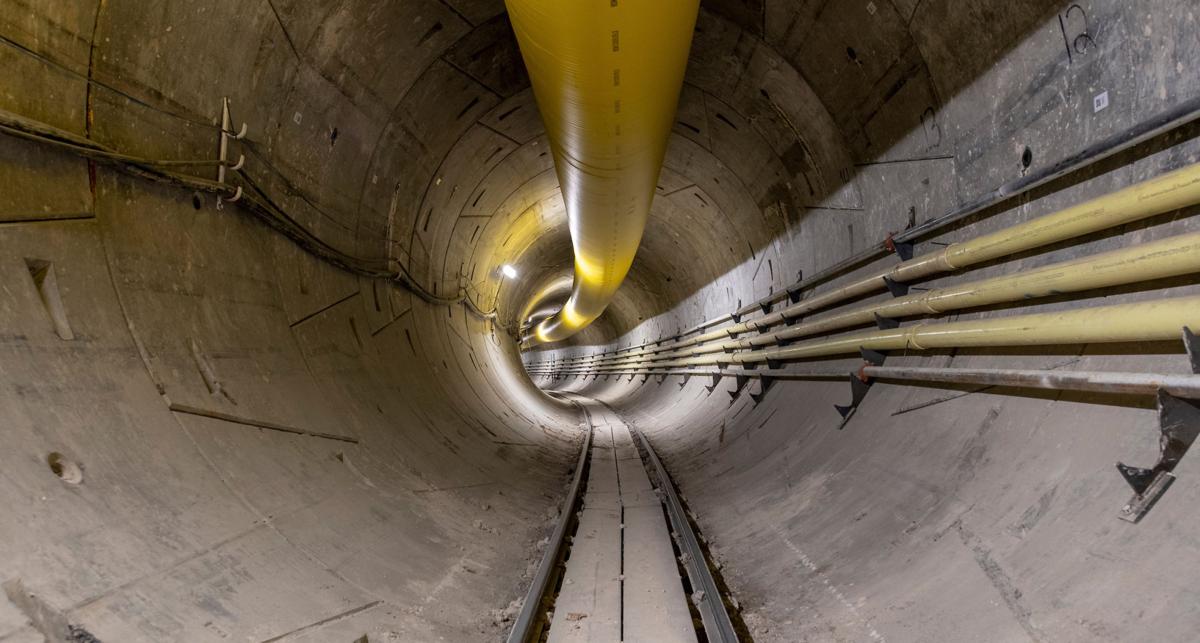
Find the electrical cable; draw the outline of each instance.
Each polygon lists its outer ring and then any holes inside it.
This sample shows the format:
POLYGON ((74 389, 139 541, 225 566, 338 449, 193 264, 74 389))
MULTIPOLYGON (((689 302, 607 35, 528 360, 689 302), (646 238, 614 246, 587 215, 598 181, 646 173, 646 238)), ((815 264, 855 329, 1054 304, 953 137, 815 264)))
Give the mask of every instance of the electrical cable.
MULTIPOLYGON (((497 321, 499 316, 495 306, 486 311, 461 287, 457 297, 445 297, 434 294, 414 277, 405 266, 396 261, 396 270, 390 269, 388 259, 376 260, 353 256, 327 243, 293 218, 243 168, 234 171, 244 185, 239 204, 270 227, 288 238, 307 252, 351 273, 371 278, 384 278, 398 283, 427 303, 446 306, 463 304, 470 312, 485 320, 497 321)), ((221 195, 227 198, 235 197, 237 186, 190 175, 167 171, 164 167, 220 165, 230 166, 226 160, 169 160, 151 159, 117 152, 88 139, 0 109, 0 133, 51 146, 97 162, 105 163, 139 177, 221 195)), ((313 205, 303 194, 296 195, 313 205)))

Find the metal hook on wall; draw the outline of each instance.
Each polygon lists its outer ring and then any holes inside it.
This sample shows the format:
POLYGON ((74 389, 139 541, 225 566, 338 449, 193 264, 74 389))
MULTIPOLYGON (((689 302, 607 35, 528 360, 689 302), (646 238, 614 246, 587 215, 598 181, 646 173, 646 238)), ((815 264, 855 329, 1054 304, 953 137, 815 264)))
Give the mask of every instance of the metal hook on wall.
MULTIPOLYGON (((239 154, 238 162, 231 166, 228 164, 229 154, 229 140, 243 140, 248 135, 248 124, 244 122, 239 130, 235 133, 232 129, 232 120, 230 110, 230 102, 227 96, 222 98, 222 119, 219 143, 219 160, 217 182, 225 185, 228 170, 239 171, 245 166, 245 154, 239 154)), ((218 195, 217 208, 223 210, 223 202, 237 202, 243 196, 243 188, 238 186, 233 197, 227 199, 218 195)))

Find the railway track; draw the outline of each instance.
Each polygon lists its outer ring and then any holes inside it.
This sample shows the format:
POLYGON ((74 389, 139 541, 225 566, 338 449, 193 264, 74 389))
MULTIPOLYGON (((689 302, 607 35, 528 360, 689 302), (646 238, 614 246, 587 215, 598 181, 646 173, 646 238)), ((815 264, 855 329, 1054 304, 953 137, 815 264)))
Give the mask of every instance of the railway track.
POLYGON ((646 437, 627 425, 610 407, 584 396, 562 395, 580 407, 588 427, 562 513, 508 639, 510 643, 534 641, 736 641, 740 640, 700 541, 663 466, 646 437))

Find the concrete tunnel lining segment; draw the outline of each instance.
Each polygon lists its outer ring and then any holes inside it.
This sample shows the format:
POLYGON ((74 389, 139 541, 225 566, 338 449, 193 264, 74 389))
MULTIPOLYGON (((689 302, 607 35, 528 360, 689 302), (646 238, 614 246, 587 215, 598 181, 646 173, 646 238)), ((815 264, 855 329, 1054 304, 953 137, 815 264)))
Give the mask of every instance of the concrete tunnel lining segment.
MULTIPOLYGON (((463 292, 501 316, 495 324, 459 306, 430 305, 401 285, 347 271, 310 254, 236 202, 217 209, 214 193, 163 183, 41 143, 0 133, 0 509, 0 582, 16 579, 45 606, 103 640, 493 640, 503 637, 564 493, 582 419, 573 407, 541 392, 507 331, 535 294, 570 272, 568 234, 541 125, 501 1, 150 2, 0 3, 0 109, 138 159, 213 159, 223 96, 247 128, 245 173, 304 235, 344 255, 407 274, 435 297, 463 292), (53 471, 50 453, 79 467, 76 485, 53 471), (491 271, 506 262, 522 277, 502 282, 491 271)), ((1198 625, 1184 563, 1200 560, 1193 530, 1199 463, 1182 458, 1177 482, 1139 525, 1115 520, 1129 492, 1112 462, 1153 463, 1158 422, 1147 398, 886 386, 875 390, 841 432, 831 402, 846 397, 845 382, 780 382, 759 402, 707 392, 708 380, 635 379, 555 382, 609 404, 653 442, 696 516, 755 640, 1188 640, 1198 625)), ((565 358, 653 342, 756 301, 918 224, 1200 96, 1191 61, 1200 49, 1200 30, 1189 2, 1165 2, 1149 10, 1102 0, 1071 7, 1021 1, 996 12, 985 0, 847 3, 705 0, 646 235, 628 282, 599 323, 541 357, 565 358)), ((1006 227, 1196 162, 1195 126, 1185 126, 988 209, 917 243, 927 250, 1006 227)), ((888 366, 1190 372, 1179 342, 894 354, 888 366)), ((1022 270, 1196 230, 1193 207, 920 285, 935 288, 1022 270)), ((1194 276, 963 314, 964 319, 1197 294, 1194 276)), ((44 634, 17 602, 0 600, 0 641, 41 641, 44 634)), ((848 279, 895 263, 890 256, 850 268, 848 279)), ((215 167, 171 168, 213 182, 215 167)), ((820 365, 848 371, 861 363, 847 358, 820 365)))

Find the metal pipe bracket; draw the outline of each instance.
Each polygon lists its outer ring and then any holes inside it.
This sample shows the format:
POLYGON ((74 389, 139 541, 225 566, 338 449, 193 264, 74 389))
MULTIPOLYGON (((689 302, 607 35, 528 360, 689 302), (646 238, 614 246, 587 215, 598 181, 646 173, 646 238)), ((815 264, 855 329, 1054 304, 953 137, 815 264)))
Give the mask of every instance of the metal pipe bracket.
POLYGON ((1172 472, 1200 434, 1200 405, 1195 401, 1179 398, 1160 390, 1157 397, 1160 434, 1160 453, 1157 463, 1150 469, 1136 467, 1117 462, 1117 469, 1134 492, 1134 497, 1119 511, 1118 518, 1136 524, 1158 501, 1176 478, 1172 472))

